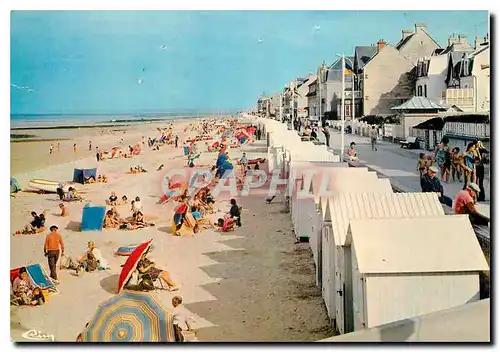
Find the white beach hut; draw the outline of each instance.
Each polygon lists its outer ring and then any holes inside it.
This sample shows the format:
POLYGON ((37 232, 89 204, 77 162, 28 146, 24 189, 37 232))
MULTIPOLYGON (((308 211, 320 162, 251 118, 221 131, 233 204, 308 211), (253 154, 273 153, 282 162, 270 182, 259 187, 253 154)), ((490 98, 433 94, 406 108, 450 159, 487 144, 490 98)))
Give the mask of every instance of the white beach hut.
POLYGON ((484 299, 479 301, 415 317, 409 318, 367 329, 361 330, 346 334, 332 337, 318 341, 329 343, 362 342, 446 342, 491 342, 490 317, 490 299, 484 299))
POLYGON ((348 332, 355 331, 454 307, 479 300, 479 273, 489 270, 486 260, 467 216, 463 215, 403 219, 361 219, 351 220, 346 243, 345 261, 346 269, 346 286, 351 285, 352 305, 346 305, 346 325, 348 332))
POLYGON ((345 291, 344 247, 350 221, 356 219, 410 218, 444 216, 445 213, 436 193, 388 193, 384 194, 366 193, 350 193, 339 195, 323 200, 326 205, 326 210, 324 219, 331 227, 333 247, 329 248, 330 268, 334 267, 334 276, 329 282, 330 286, 327 290, 334 293, 335 299, 329 303, 333 304, 330 310, 335 311, 335 322, 340 333, 344 333, 345 329, 344 305, 349 304, 345 301, 353 293, 345 291))

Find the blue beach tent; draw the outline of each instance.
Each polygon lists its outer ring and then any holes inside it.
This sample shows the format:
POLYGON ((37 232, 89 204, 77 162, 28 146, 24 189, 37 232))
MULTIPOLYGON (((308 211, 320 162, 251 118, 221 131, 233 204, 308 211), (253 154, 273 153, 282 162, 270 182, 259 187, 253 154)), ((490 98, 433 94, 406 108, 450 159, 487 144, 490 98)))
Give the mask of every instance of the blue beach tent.
POLYGON ((101 231, 103 226, 104 219, 106 210, 106 207, 102 206, 90 206, 87 203, 83 209, 82 218, 81 231, 101 231))
POLYGON ((84 184, 85 183, 85 179, 92 177, 96 180, 97 169, 93 168, 95 169, 74 169, 73 182, 84 184))

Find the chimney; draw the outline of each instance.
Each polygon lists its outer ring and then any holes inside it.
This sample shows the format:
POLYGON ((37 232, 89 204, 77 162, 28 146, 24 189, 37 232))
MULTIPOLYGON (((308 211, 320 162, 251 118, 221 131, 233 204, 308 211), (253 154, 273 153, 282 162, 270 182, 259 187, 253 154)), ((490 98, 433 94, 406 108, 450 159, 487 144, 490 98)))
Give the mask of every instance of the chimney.
POLYGON ((420 31, 420 30, 427 31, 427 25, 423 23, 415 23, 415 32, 420 31))
POLYGON ((458 42, 458 39, 456 34, 454 33, 452 34, 448 37, 448 46, 450 46, 458 42))
POLYGON ((379 51, 385 47, 387 43, 382 39, 381 39, 376 43, 377 53, 381 52, 379 51))
POLYGON ((402 30, 402 40, 403 40, 412 34, 413 34, 413 31, 411 30, 406 29, 402 30))
POLYGON ((462 34, 459 34, 458 37, 458 43, 463 44, 467 44, 467 36, 462 34))

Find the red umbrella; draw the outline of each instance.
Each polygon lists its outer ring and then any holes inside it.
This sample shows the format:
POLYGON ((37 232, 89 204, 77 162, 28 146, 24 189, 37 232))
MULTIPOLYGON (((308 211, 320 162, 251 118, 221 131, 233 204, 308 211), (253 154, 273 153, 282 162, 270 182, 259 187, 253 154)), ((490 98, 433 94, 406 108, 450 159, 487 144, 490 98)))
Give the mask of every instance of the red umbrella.
POLYGON ((138 263, 144 253, 151 247, 152 239, 147 242, 143 243, 136 247, 136 249, 130 254, 122 268, 119 279, 117 293, 120 293, 132 275, 132 274, 136 269, 138 263))

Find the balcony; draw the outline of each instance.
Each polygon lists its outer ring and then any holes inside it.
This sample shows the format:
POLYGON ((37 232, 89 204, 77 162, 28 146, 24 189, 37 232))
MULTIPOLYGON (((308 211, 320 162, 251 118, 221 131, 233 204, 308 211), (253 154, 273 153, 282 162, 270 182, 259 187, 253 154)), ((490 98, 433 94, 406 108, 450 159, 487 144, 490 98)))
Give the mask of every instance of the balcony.
MULTIPOLYGON (((352 99, 353 93, 352 91, 347 91, 347 90, 343 93, 345 94, 344 99, 352 99)), ((360 91, 354 91, 354 99, 361 99, 362 97, 362 92, 360 91)))
POLYGON ((441 103, 449 105, 455 105, 459 107, 465 111, 469 111, 474 108, 474 88, 463 88, 461 89, 449 89, 442 91, 442 98, 441 103))

